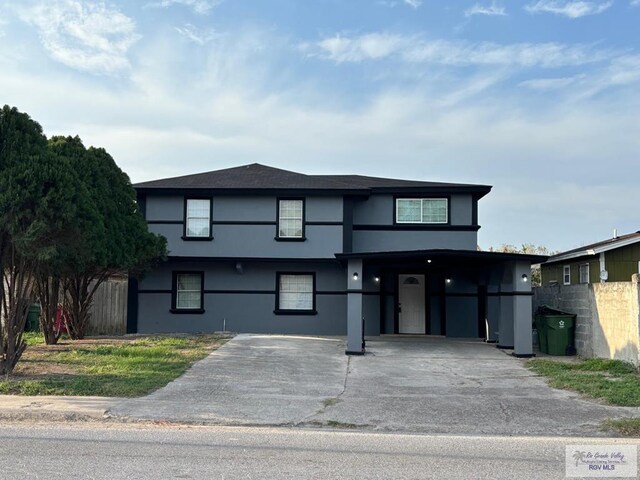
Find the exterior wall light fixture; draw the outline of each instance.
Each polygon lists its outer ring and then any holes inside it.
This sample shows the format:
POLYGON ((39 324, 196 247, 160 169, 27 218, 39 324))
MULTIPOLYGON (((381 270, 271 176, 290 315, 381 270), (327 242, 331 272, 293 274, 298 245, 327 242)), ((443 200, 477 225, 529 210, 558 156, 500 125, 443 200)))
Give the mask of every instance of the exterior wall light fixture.
POLYGON ((528 278, 527 274, 522 274, 522 278, 521 276, 523 282, 526 282, 524 283, 528 282, 528 278))
POLYGON ((451 278, 446 278, 445 281, 446 284, 451 284, 452 282, 451 278))
POLYGON ((374 278, 374 282, 377 283, 381 282, 380 281, 380 277, 379 276, 375 276, 374 278))
POLYGON ((358 280, 359 276, 358 272, 354 272, 353 275, 353 280, 356 281, 358 280))

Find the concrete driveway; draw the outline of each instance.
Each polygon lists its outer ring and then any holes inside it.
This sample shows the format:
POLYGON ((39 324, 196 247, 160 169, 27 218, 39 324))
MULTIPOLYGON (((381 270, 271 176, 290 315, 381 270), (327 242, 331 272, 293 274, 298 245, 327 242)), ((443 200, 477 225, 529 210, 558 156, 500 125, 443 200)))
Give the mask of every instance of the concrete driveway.
POLYGON ((640 409, 604 406, 581 398, 573 393, 552 389, 523 366, 523 362, 483 342, 423 337, 376 337, 367 341, 368 354, 362 357, 344 356, 344 340, 335 338, 253 335, 239 335, 224 346, 197 364, 182 377, 147 397, 124 401, 111 410, 112 415, 143 419, 236 425, 275 425, 324 426, 428 433, 534 435, 602 435, 596 426, 607 417, 640 415, 640 409))

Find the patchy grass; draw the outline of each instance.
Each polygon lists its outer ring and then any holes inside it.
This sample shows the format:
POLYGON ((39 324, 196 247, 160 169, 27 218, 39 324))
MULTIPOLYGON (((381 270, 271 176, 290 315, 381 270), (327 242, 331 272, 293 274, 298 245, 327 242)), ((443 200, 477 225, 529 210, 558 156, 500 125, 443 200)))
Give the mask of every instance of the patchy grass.
POLYGON ((640 418, 624 418, 622 419, 613 419, 605 420, 601 425, 604 430, 613 430, 619 433, 624 436, 633 437, 640 437, 640 418))
POLYGON ((229 336, 208 335, 98 338, 75 341, 62 339, 57 345, 46 346, 40 334, 30 333, 26 335, 28 347, 12 375, 7 379, 0 380, 0 394, 37 395, 61 395, 133 397, 147 394, 165 385, 182 374, 194 363, 222 345, 228 340, 229 336))
POLYGON ((536 373, 548 378, 550 387, 572 390, 589 397, 602 400, 607 403, 620 406, 640 406, 640 376, 637 369, 631 364, 617 360, 595 359, 588 359, 575 362, 566 362, 543 359, 535 359, 527 362, 527 366, 536 373))
POLYGON ((323 403, 323 409, 333 406, 339 403, 340 401, 341 400, 336 397, 330 397, 332 398, 327 398, 323 400, 322 405, 323 403))

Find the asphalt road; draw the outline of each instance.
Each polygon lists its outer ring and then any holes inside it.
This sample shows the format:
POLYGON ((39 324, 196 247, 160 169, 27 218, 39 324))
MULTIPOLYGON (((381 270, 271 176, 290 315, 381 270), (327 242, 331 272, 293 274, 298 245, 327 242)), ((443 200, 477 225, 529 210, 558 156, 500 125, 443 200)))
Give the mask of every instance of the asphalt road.
POLYGON ((564 479, 565 445, 573 443, 631 443, 640 444, 640 440, 532 437, 448 436, 389 434, 319 430, 236 427, 194 427, 79 424, 69 425, 39 425, 19 423, 0 426, 0 478, 5 479, 190 479, 351 479, 416 479, 441 478, 456 479, 564 479))

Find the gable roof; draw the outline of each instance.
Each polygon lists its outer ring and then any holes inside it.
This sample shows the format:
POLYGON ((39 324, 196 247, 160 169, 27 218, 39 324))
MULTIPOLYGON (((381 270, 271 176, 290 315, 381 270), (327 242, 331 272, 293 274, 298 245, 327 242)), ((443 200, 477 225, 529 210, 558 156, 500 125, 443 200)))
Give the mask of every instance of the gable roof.
POLYGON ((640 231, 615 237, 588 245, 556 254, 550 257, 546 264, 551 264, 580 257, 597 255, 601 253, 619 248, 640 242, 640 231))
POLYGON ((478 194, 478 198, 485 195, 491 190, 490 186, 482 185, 430 182, 373 177, 354 175, 308 175, 254 163, 242 166, 183 176, 137 183, 132 186, 139 190, 182 190, 197 189, 220 190, 303 190, 334 191, 346 191, 367 194, 373 190, 398 189, 405 189, 438 191, 455 190, 472 192, 478 194))

